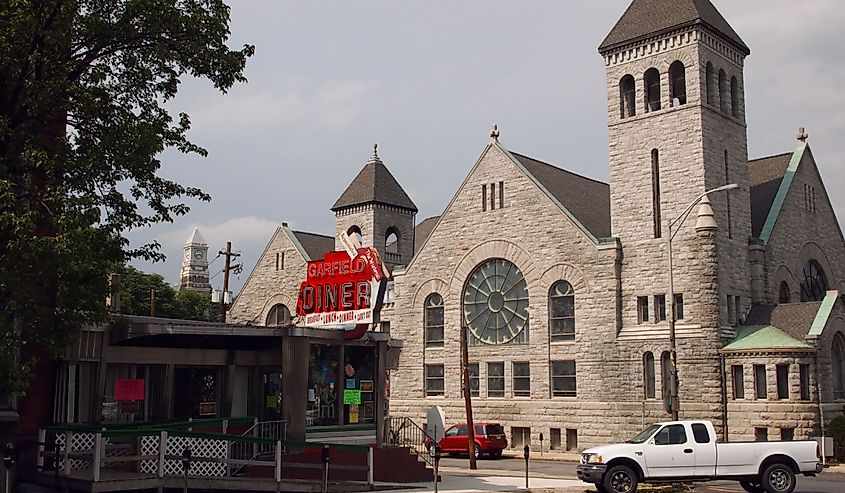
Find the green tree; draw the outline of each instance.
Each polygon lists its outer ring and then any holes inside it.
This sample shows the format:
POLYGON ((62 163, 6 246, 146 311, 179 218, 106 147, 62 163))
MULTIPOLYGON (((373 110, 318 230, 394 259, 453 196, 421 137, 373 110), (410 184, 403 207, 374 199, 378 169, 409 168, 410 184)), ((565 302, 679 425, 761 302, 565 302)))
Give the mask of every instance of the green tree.
POLYGON ((183 113, 173 117, 164 105, 175 97, 183 76, 207 79, 223 93, 235 83, 245 81, 242 70, 255 48, 228 49, 229 9, 221 0, 5 0, 0 3, 0 241, 0 355, 0 393, 20 392, 26 388, 27 374, 36 355, 61 351, 80 325, 104 321, 108 272, 132 258, 163 259, 156 243, 130 248, 124 234, 130 229, 170 220, 188 211, 183 198, 210 200, 203 191, 159 177, 159 154, 167 148, 204 155, 206 151, 186 138, 191 120, 183 113))
POLYGON ((151 312, 150 307, 151 290, 155 294, 155 316, 160 317, 204 321, 218 321, 220 316, 220 306, 211 304, 211 294, 188 290, 177 291, 171 285, 167 284, 162 275, 143 272, 128 264, 120 270, 121 278, 119 287, 120 297, 120 314, 149 316, 151 312))

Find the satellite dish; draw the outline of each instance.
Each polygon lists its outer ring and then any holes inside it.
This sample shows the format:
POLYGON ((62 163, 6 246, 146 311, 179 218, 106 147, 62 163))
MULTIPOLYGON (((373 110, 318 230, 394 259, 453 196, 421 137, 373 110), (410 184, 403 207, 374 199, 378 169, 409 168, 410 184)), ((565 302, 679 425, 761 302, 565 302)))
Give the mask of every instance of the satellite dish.
POLYGON ((445 414, 443 410, 440 406, 433 406, 427 411, 426 428, 426 432, 434 441, 439 442, 444 437, 445 431, 445 414))

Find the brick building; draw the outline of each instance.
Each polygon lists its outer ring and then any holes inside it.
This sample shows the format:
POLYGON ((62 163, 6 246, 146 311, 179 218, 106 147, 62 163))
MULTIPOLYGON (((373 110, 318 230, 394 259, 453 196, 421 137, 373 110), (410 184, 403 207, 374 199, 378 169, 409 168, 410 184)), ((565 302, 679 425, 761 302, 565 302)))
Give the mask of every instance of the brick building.
MULTIPOLYGON (((610 184, 598 182, 505 148, 496 130, 443 213, 413 226, 417 208, 375 154, 334 206, 338 230, 360 235, 364 244, 378 247, 394 269, 395 303, 381 314, 393 336, 404 341, 398 369, 391 372, 390 412, 423 421, 430 405, 441 405, 450 424, 464 420, 459 353, 460 330, 467 329, 475 419, 503 422, 514 446, 537 445, 541 431, 553 448, 574 449, 629 436, 644 423, 668 419, 669 316, 667 236, 674 233, 674 285, 681 417, 710 418, 727 439, 802 438, 821 434, 823 423, 845 410, 845 252, 842 233, 803 131, 793 151, 750 161, 747 152, 743 66, 750 49, 708 0, 634 0, 598 49, 606 67, 610 184), (739 188, 708 195, 718 230, 696 228, 696 212, 670 232, 669 225, 706 191, 734 182, 739 188)), ((333 247, 331 237, 291 231, 285 224, 278 228, 230 311, 231 320, 272 324, 289 315, 306 262, 333 247)))

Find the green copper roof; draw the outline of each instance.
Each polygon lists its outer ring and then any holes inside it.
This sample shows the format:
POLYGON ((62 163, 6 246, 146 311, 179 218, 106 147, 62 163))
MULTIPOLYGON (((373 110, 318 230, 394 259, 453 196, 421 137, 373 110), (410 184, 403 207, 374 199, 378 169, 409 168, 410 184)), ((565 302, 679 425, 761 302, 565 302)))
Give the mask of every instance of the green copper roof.
POLYGON ((780 185, 760 234, 760 239, 765 246, 769 240, 793 180, 795 173, 807 147, 806 142, 802 142, 797 146, 792 155, 791 159, 780 185))
POLYGON ((739 326, 736 338, 729 344, 723 348, 723 351, 777 350, 812 350, 813 348, 807 344, 794 338, 777 328, 772 326, 739 326))
POLYGON ((808 338, 816 338, 821 335, 826 325, 833 307, 837 298, 838 291, 829 291, 824 298, 810 329, 807 335, 808 338))

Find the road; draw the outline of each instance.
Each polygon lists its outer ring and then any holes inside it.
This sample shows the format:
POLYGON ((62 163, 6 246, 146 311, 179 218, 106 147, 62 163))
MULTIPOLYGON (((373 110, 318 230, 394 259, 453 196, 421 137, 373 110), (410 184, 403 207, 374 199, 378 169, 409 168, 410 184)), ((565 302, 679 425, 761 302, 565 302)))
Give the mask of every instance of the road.
MULTIPOLYGON (((845 493, 845 474, 841 473, 824 472, 816 477, 798 477, 795 493, 845 493)), ((538 457, 534 459, 533 454, 529 464, 529 476, 541 478, 576 479, 576 463, 551 460, 543 460, 538 457)), ((525 470, 524 459, 515 457, 505 457, 497 460, 486 458, 479 459, 477 463, 479 471, 488 474, 492 471, 496 471, 502 475, 523 475, 525 470)), ((696 483, 695 493, 745 493, 737 483, 729 481, 715 481, 711 482, 696 483)), ((470 475, 467 457, 451 458, 446 457, 441 460, 441 467, 450 474, 454 474, 460 469, 470 475)))

